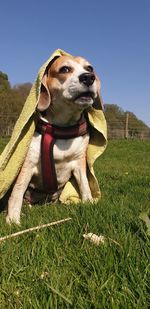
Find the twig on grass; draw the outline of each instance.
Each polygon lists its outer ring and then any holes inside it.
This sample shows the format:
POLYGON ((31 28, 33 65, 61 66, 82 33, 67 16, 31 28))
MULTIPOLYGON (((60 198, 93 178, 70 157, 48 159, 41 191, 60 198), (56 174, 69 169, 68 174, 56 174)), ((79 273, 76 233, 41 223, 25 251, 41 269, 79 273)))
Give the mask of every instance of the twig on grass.
POLYGON ((72 305, 72 302, 65 296, 57 290, 50 285, 46 283, 47 287, 49 287, 53 293, 55 293, 65 301, 71 305, 72 305))
POLYGON ((105 237, 111 242, 112 242, 117 245, 122 249, 122 247, 118 242, 113 239, 109 237, 105 237))
POLYGON ((70 218, 66 218, 61 220, 56 221, 46 224, 45 224, 38 226, 34 227, 24 230, 18 232, 2 237, 0 237, 0 242, 5 240, 11 238, 24 234, 30 232, 42 229, 42 228, 49 227, 63 223, 71 220, 73 218, 68 217, 70 218))

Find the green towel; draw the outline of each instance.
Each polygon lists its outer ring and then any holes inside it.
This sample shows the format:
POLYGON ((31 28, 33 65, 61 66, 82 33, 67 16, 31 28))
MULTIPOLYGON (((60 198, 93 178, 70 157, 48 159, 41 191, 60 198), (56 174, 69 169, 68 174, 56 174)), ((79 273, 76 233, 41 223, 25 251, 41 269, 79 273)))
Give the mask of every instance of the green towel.
MULTIPOLYGON (((9 142, 2 153, 0 157, 0 200, 4 197, 15 180, 21 168, 27 153, 33 135, 35 130, 36 110, 41 87, 41 81, 47 67, 52 60, 56 57, 64 55, 70 55, 62 50, 58 49, 51 56, 42 66, 27 98, 22 111, 17 121, 12 134, 11 138, 9 142)), ((96 159, 102 154, 105 149, 107 142, 107 130, 106 121, 102 109, 97 109, 91 107, 88 112, 88 116, 90 124, 90 141, 87 152, 87 160, 88 170, 87 172, 92 195, 94 200, 100 197, 100 191, 98 183, 94 173, 93 166, 96 159)), ((80 201, 79 191, 73 178, 65 186, 62 192, 60 197, 60 201, 64 203, 71 202, 76 202, 80 201)))

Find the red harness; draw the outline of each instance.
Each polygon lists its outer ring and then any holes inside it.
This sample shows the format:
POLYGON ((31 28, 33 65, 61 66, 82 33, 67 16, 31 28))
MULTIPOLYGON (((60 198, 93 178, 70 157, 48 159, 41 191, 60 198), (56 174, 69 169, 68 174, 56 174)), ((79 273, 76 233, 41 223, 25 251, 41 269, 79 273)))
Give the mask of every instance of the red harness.
POLYGON ((60 127, 46 122, 41 119, 38 119, 36 130, 38 133, 42 134, 41 151, 41 160, 42 170, 43 182, 44 192, 51 195, 57 191, 58 187, 55 167, 53 155, 53 150, 54 144, 56 139, 69 139, 85 135, 88 131, 88 126, 87 121, 82 119, 78 124, 68 127, 60 127))

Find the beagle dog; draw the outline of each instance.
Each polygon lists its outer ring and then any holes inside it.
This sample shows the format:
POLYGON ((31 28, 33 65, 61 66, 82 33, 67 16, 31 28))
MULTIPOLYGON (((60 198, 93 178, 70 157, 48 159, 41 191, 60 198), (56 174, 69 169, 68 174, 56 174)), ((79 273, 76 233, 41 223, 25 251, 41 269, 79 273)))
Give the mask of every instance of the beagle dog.
MULTIPOLYGON (((95 104, 99 104, 100 96, 99 97, 100 87, 100 82, 93 68, 89 62, 83 58, 79 57, 63 56, 55 58, 48 66, 42 80, 41 88, 37 106, 38 117, 37 124, 37 129, 34 134, 25 160, 14 185, 8 203, 7 222, 19 224, 22 204, 25 197, 29 202, 37 203, 48 197, 48 201, 57 201, 63 188, 69 179, 74 176, 79 189, 82 202, 92 200, 91 192, 88 181, 86 171, 86 153, 89 141, 88 127, 86 117, 86 110, 95 104), (56 189, 56 193, 54 187, 49 193, 45 187, 43 179, 43 169, 41 161, 42 152, 46 153, 46 150, 42 150, 42 138, 41 130, 46 131, 47 126, 55 128, 62 131, 62 137, 56 134, 53 144, 52 154, 53 158, 55 171, 52 175, 48 171, 49 167, 48 159, 45 158, 43 153, 43 161, 46 162, 45 167, 45 174, 49 174, 49 181, 53 183, 53 177, 55 183, 57 180, 56 189), (83 133, 72 135, 72 127, 75 131, 83 133), (63 136, 63 129, 66 130, 67 138, 63 136)), ((48 152, 48 158, 51 154, 48 152)))

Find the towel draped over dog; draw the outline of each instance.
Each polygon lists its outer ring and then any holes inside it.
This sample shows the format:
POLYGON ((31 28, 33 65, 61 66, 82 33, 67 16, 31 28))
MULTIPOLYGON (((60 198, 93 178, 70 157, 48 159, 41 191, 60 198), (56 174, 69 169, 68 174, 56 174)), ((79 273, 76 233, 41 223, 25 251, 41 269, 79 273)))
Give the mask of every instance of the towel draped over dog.
MULTIPOLYGON (((41 89, 42 79, 45 72, 50 63, 57 57, 70 55, 62 50, 58 49, 52 55, 43 65, 39 71, 38 75, 33 85, 27 98, 19 118, 16 123, 13 131, 10 140, 6 146, 0 157, 0 199, 2 199, 6 194, 11 187, 19 173, 24 161, 32 139, 36 127, 37 111, 37 104, 39 97, 41 89)), ((96 159, 102 154, 106 147, 107 143, 107 129, 106 122, 101 105, 98 109, 93 107, 88 108, 88 119, 90 126, 89 130, 90 135, 90 139, 87 151, 87 174, 93 200, 100 198, 101 194, 98 182, 95 176, 93 166, 96 159)), ((62 203, 79 202, 80 200, 80 196, 78 187, 74 178, 71 178, 66 184, 62 191, 59 199, 62 203)))

